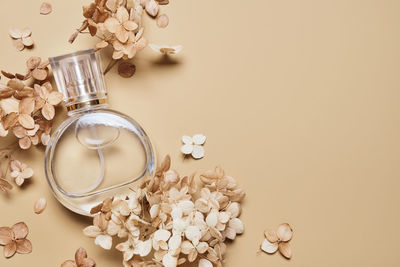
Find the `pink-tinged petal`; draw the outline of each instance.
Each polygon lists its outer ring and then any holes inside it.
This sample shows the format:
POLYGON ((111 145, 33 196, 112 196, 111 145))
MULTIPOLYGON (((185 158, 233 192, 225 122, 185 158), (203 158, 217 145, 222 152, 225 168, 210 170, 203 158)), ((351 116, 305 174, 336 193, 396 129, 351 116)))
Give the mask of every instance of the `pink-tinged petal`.
POLYGON ((120 22, 115 18, 108 18, 104 23, 105 28, 109 31, 109 32, 114 33, 116 32, 118 27, 120 26, 120 22))

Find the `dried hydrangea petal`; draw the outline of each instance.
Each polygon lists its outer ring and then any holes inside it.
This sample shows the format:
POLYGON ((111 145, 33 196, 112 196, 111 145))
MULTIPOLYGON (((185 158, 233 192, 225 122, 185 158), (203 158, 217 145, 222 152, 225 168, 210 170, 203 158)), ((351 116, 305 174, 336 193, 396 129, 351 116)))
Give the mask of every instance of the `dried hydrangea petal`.
POLYGON ((12 38, 17 39, 21 38, 22 36, 22 31, 20 29, 16 28, 13 28, 9 30, 9 34, 12 38))
POLYGON ((100 235, 95 238, 95 244, 98 245, 104 249, 109 250, 111 249, 112 245, 112 237, 107 235, 100 235))
POLYGON ((205 259, 200 259, 199 261, 199 265, 197 266, 202 267, 213 267, 213 265, 209 260, 205 259))
POLYGON ((293 235, 293 231, 291 228, 289 224, 285 223, 279 225, 276 232, 277 236, 280 240, 281 241, 287 242, 287 241, 291 240, 291 239, 293 235))
POLYGON ((15 224, 11 227, 13 232, 15 236, 15 239, 22 239, 26 237, 28 235, 29 231, 28 227, 27 226, 24 222, 20 222, 15 224))
POLYGON ((192 154, 194 147, 192 144, 186 144, 181 147, 181 151, 183 154, 188 155, 192 154))
POLYGON ((0 227, 0 245, 4 245, 3 246, 11 242, 14 238, 14 234, 11 228, 9 227, 0 227))
POLYGON ((278 243, 272 243, 270 242, 266 239, 264 239, 263 244, 262 242, 261 249, 265 252, 271 254, 275 253, 278 249, 278 243))
POLYGON ((121 77, 128 78, 132 77, 134 74, 136 70, 136 66, 133 63, 129 62, 123 62, 118 65, 118 73, 121 77))
POLYGON ((154 0, 150 0, 146 2, 145 9, 148 14, 153 17, 156 17, 159 11, 159 7, 156 1, 154 0))
POLYGON ((41 198, 37 200, 34 205, 34 212, 37 214, 41 214, 45 209, 47 205, 47 202, 45 198, 41 198))
POLYGON ((198 145, 202 145, 204 144, 206 140, 206 136, 202 134, 197 134, 193 136, 192 139, 194 144, 198 145))
POLYGON ((8 258, 12 257, 16 252, 17 248, 17 246, 15 242, 13 242, 6 244, 4 247, 3 252, 5 257, 8 258))
POLYGON ((16 240, 17 250, 16 248, 17 253, 22 254, 27 254, 32 252, 32 245, 30 241, 26 239, 19 239, 21 240, 16 240))
POLYGON ((169 23, 169 19, 167 15, 166 14, 162 14, 157 17, 156 22, 158 27, 163 28, 167 27, 169 23))
POLYGON ((45 15, 50 14, 52 11, 52 5, 50 3, 44 2, 43 2, 40 7, 40 14, 45 15))
POLYGON ((192 154, 193 158, 198 159, 200 159, 204 157, 205 153, 204 149, 203 147, 198 145, 194 145, 193 147, 193 151, 192 154))
POLYGON ((290 244, 287 242, 280 242, 278 246, 279 250, 279 251, 285 258, 290 259, 292 256, 292 250, 290 244))

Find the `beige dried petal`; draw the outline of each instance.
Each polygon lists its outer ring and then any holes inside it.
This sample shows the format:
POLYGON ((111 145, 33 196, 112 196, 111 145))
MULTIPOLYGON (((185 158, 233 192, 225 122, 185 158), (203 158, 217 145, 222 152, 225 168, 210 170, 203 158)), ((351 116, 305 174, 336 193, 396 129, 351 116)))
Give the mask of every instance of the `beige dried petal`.
POLYGON ((112 33, 116 33, 117 30, 120 26, 120 22, 115 18, 111 17, 107 19, 104 23, 105 28, 110 32, 112 33))
POLYGON ((98 50, 106 47, 110 44, 109 43, 103 40, 103 41, 100 42, 95 45, 95 49, 98 50))
POLYGON ((264 233, 265 236, 268 241, 273 243, 278 242, 279 239, 276 233, 276 231, 272 230, 266 230, 264 233))
POLYGON ((26 239, 19 239, 21 240, 16 240, 17 249, 17 253, 22 254, 27 254, 32 252, 32 245, 30 241, 26 239))
POLYGON ((9 34, 12 38, 17 39, 21 38, 22 36, 22 32, 21 30, 16 28, 13 28, 9 30, 9 34))
POLYGON ((217 210, 213 210, 207 215, 206 220, 207 225, 211 227, 215 227, 217 225, 218 221, 218 212, 217 210))
POLYGON ((83 231, 84 235, 89 237, 93 237, 92 238, 96 237, 101 234, 102 231, 101 230, 99 227, 91 225, 91 226, 86 227, 83 231))
POLYGON ((15 224, 11 227, 14 234, 15 235, 15 239, 22 239, 24 238, 28 235, 29 231, 27 226, 24 222, 20 222, 15 224))
POLYGON ((125 28, 121 26, 118 26, 116 30, 115 35, 120 42, 124 43, 128 40, 129 36, 129 34, 127 30, 125 30, 125 28))
POLYGON ((156 20, 156 23, 158 27, 163 28, 167 27, 169 23, 169 18, 166 14, 162 14, 158 16, 156 20))
POLYGON ((14 40, 13 43, 14 47, 19 51, 22 51, 25 47, 25 46, 22 41, 21 39, 17 39, 19 40, 14 40))
POLYGON ((196 249, 193 249, 193 251, 192 249, 188 255, 188 260, 189 262, 193 262, 197 259, 198 253, 196 249))
MULTIPOLYGON (((25 150, 30 148, 32 143, 31 140, 28 136, 26 136, 22 138, 18 141, 20 148, 25 150)), ((21 182, 21 180, 16 181, 17 185, 21 186, 23 182, 23 178, 21 182)))
POLYGON ((63 95, 59 92, 57 91, 54 91, 50 92, 47 98, 47 101, 49 104, 54 106, 59 104, 62 100, 63 99, 63 95))
POLYGON ((138 27, 138 26, 134 21, 128 20, 124 22, 123 25, 125 29, 129 31, 133 31, 137 29, 138 27))
POLYGON ((37 68, 32 71, 32 77, 37 80, 42 81, 43 81, 47 78, 48 74, 47 70, 45 69, 41 69, 37 68))
POLYGON ((53 119, 55 115, 55 111, 54 107, 50 104, 49 103, 45 103, 43 107, 41 113, 42 111, 42 115, 48 120, 52 120, 53 119))
POLYGON ((23 45, 29 47, 33 45, 34 43, 33 38, 30 36, 26 37, 23 37, 22 40, 23 45))
POLYGON ((16 253, 17 247, 16 242, 12 242, 7 244, 4 246, 3 252, 5 257, 7 258, 11 257, 16 253))
POLYGON ((76 263, 74 263, 76 262, 72 260, 68 260, 64 262, 61 264, 61 267, 78 267, 76 263))
POLYGON ((37 214, 41 214, 45 209, 47 205, 47 202, 45 198, 41 198, 37 200, 34 205, 34 212, 37 214))
POLYGON ((137 41, 136 41, 135 45, 136 49, 140 51, 141 50, 145 48, 148 44, 147 39, 144 37, 141 38, 137 41))
POLYGON ((116 0, 107 0, 106 4, 105 5, 108 9, 114 13, 116 12, 118 6, 118 2, 120 1, 116 0))
POLYGON ((11 228, 9 227, 0 227, 0 245, 4 245, 3 246, 11 242, 14 238, 14 234, 11 228))
POLYGON ((35 127, 35 123, 33 118, 28 114, 20 114, 18 117, 18 121, 22 127, 23 126, 26 129, 33 129, 35 127))
POLYGON ((167 230, 163 229, 161 229, 157 230, 154 234, 154 240, 159 241, 167 241, 171 235, 171 232, 167 230))
POLYGON ((278 247, 278 243, 272 243, 267 240, 268 239, 264 239, 263 244, 262 242, 261 249, 265 252, 271 254, 275 253, 277 251, 278 247))
POLYGON ((40 7, 40 14, 45 15, 50 14, 52 11, 52 7, 50 3, 44 2, 43 2, 40 7))
POLYGON ((41 58, 39 57, 32 56, 34 57, 30 57, 27 61, 26 64, 29 70, 32 70, 38 67, 41 62, 41 58))
POLYGON ((87 258, 87 253, 85 249, 84 248, 80 248, 76 251, 75 256, 75 261, 78 265, 82 265, 84 259, 87 258))
POLYGON ((286 242, 290 240, 292 240, 291 239, 293 235, 293 231, 288 223, 284 223, 279 225, 276 232, 277 236, 281 242, 282 241, 286 242))
POLYGON ((78 267, 94 267, 96 264, 94 260, 90 258, 85 258, 82 260, 82 264, 78 267))
POLYGON ((121 77, 128 78, 132 77, 134 74, 136 70, 136 66, 130 62, 123 62, 118 65, 118 73, 121 77))
POLYGON ((118 19, 120 23, 122 23, 126 22, 129 18, 129 14, 126 8, 122 6, 118 7, 116 14, 116 18, 118 19))
POLYGON ((122 58, 124 56, 124 52, 122 51, 114 51, 112 57, 112 58, 116 60, 122 58))
POLYGON ((30 115, 34 110, 35 106, 35 102, 33 97, 25 97, 27 98, 23 98, 19 103, 19 113, 24 114, 28 114, 30 115))
POLYGON ((146 11, 150 16, 155 17, 156 17, 159 11, 159 7, 156 1, 154 0, 150 0, 146 3, 145 8, 146 11))
POLYGON ((209 246, 207 242, 200 242, 196 247, 197 251, 201 254, 205 253, 208 250, 209 246))
POLYGON ((287 242, 280 242, 278 246, 279 247, 279 251, 285 258, 290 259, 292 256, 292 250, 290 244, 287 242))
POLYGON ((195 145, 193 146, 192 157, 196 159, 200 159, 204 157, 205 153, 203 146, 195 145))

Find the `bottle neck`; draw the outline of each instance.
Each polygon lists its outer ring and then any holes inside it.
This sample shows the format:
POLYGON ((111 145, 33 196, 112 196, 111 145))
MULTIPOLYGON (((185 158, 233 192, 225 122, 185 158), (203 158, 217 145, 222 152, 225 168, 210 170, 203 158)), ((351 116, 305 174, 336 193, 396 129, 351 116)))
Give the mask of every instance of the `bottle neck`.
POLYGON ((108 107, 108 103, 107 103, 106 99, 95 99, 97 100, 92 100, 84 102, 72 104, 72 105, 67 106, 68 115, 71 116, 72 116, 78 113, 85 112, 92 110, 103 109, 108 107))

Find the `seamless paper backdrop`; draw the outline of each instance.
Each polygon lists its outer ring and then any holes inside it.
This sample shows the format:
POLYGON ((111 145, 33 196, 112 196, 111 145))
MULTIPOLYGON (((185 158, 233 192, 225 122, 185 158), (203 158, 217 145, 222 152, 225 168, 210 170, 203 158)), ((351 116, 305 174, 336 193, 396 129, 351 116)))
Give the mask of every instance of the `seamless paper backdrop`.
MULTIPOLYGON (((217 1, 171 0, 170 6, 161 9, 170 16, 170 26, 163 31, 148 21, 147 36, 156 44, 183 44, 184 51, 174 58, 174 64, 165 64, 149 49, 135 57, 137 72, 132 79, 119 78, 115 69, 106 76, 111 107, 130 115, 141 123, 152 138, 160 158, 169 152, 175 169, 181 173, 201 172, 220 164, 247 192, 242 216, 246 229, 244 234, 228 247, 226 267, 249 266, 399 266, 400 217, 398 205, 400 180, 400 112, 399 108, 400 90, 400 0, 289 0, 217 1), (278 255, 272 256, 257 252, 262 241, 264 229, 276 227, 281 222, 288 222, 294 227, 293 258, 289 262, 278 255), (180 137, 202 132, 207 136, 206 155, 201 161, 183 160, 180 153, 180 137)), ((30 266, 59 266, 65 259, 72 259, 77 247, 85 247, 100 267, 121 266, 121 254, 102 250, 93 244, 93 240, 83 236, 82 230, 91 221, 66 210, 53 198, 44 176, 42 148, 34 148, 21 157, 36 170, 32 182, 12 191, 9 197, 0 196, 0 226, 6 226, 24 220, 30 228, 29 238, 33 244, 33 254, 17 255, 8 260, 0 256, 0 267, 30 266), (42 215, 35 215, 32 210, 34 201, 43 196, 48 199, 48 207, 42 215)), ((33 55, 46 57, 91 47, 95 40, 83 35, 71 46, 67 41, 69 36, 81 23, 81 5, 90 1, 49 0, 55 11, 46 17, 39 14, 40 0, 2 0, 0 11, 1 60, 0 67, 11 72, 24 72, 26 59, 33 55), (8 28, 31 26, 35 43, 35 49, 16 52, 8 35, 8 28)), ((57 126, 66 116, 65 111, 59 107, 57 126)), ((126 159, 121 168, 130 162, 126 159)))

